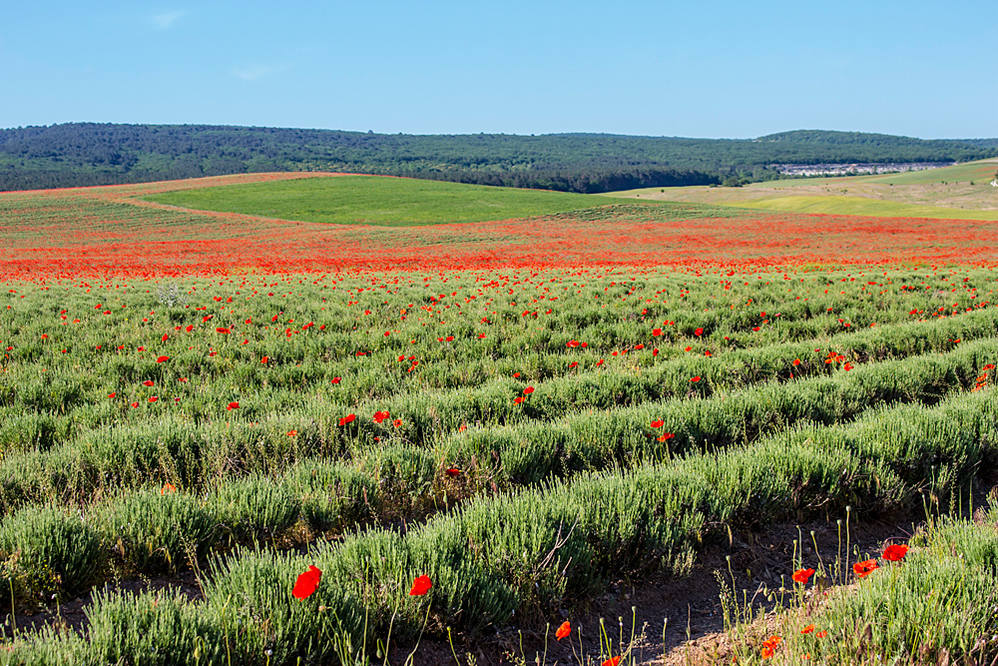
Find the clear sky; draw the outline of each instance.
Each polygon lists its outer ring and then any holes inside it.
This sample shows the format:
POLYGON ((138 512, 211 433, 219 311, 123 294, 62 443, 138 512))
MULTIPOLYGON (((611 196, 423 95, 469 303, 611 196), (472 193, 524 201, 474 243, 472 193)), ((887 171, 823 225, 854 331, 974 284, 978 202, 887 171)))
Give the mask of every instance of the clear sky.
POLYGON ((108 3, 50 0, 38 3, 8 2, 0 15, 0 128, 71 121, 223 124, 426 133, 506 132, 523 134, 574 131, 697 137, 750 137, 791 129, 834 129, 884 132, 929 138, 998 136, 998 4, 991 0, 942 2, 854 0, 774 2, 756 1, 493 1, 217 2, 184 0, 108 3))

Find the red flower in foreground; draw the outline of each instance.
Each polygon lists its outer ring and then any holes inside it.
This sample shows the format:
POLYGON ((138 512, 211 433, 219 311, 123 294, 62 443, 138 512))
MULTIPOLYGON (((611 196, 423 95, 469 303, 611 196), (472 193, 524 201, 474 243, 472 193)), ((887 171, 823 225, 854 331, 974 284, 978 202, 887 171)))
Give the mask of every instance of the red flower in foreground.
POLYGON ((459 476, 461 472, 460 469, 456 468, 449 468, 445 470, 445 472, 449 477, 455 477, 459 476))
POLYGON ((217 329, 216 327, 216 332, 222 334, 228 334, 230 333, 230 329, 222 327, 218 327, 217 329))
POLYGON ((261 359, 261 364, 267 364, 269 357, 267 356, 263 356, 261 359))
POLYGON ((794 572, 792 576, 793 581, 802 584, 806 584, 810 578, 816 571, 812 568, 806 569, 801 569, 794 572))
POLYGON ((162 487, 160 491, 160 495, 164 495, 176 492, 176 488, 172 483, 166 482, 162 487))
POLYGON ((615 656, 617 657, 612 657, 602 662, 601 666, 618 666, 621 660, 622 656, 615 656))
POLYGON ((660 428, 664 425, 664 421, 662 420, 654 420, 650 423, 650 427, 655 429, 660 428))
POLYGON ((293 588, 292 593, 296 598, 303 600, 312 595, 315 591, 321 579, 322 571, 313 565, 310 565, 306 571, 299 575, 293 588))
POLYGON ((695 376, 690 379, 690 382, 694 382, 695 383, 700 381, 701 379, 701 377, 699 376, 695 376))
POLYGON ((239 407, 239 403, 235 401, 231 402, 227 405, 227 410, 231 410, 238 409, 239 407))
POLYGON ((560 641, 561 639, 566 637, 570 635, 571 631, 571 626, 569 621, 564 621, 559 627, 556 632, 556 639, 560 641))
POLYGON ((853 567, 854 572, 858 578, 864 578, 878 568, 879 568, 876 560, 872 559, 854 564, 853 567))
POLYGON ((356 415, 352 413, 339 419, 339 425, 344 426, 352 422, 356 419, 356 415))
POLYGON ((159 356, 156 360, 157 363, 162 363, 167 361, 171 358, 169 356, 163 355, 164 356, 159 356))
POLYGON ((523 391, 523 395, 528 395, 534 392, 534 387, 532 386, 527 386, 523 391))
POLYGON ((341 378, 339 377, 334 377, 331 381, 332 384, 338 384, 341 382, 341 378))
POLYGON ((424 574, 415 579, 409 593, 410 596, 423 596, 429 591, 432 586, 430 578, 424 574))
POLYGON ((702 336, 704 329, 701 327, 695 328, 694 335, 698 337, 702 336))
POLYGON ((379 424, 382 423, 385 419, 389 418, 390 414, 388 411, 376 411, 373 416, 373 421, 379 424))
POLYGON ((815 624, 809 624, 801 630, 801 634, 808 634, 814 632, 815 628, 815 624))
POLYGON ((895 544, 886 547, 883 552, 882 557, 885 561, 894 562, 899 561, 904 558, 908 550, 908 545, 901 545, 895 544))
POLYGON ((524 397, 523 396, 519 396, 514 399, 514 403, 516 404, 520 404, 524 401, 524 397))
POLYGON ((149 387, 154 386, 154 381, 152 380, 145 380, 145 381, 141 383, 145 386, 149 387))

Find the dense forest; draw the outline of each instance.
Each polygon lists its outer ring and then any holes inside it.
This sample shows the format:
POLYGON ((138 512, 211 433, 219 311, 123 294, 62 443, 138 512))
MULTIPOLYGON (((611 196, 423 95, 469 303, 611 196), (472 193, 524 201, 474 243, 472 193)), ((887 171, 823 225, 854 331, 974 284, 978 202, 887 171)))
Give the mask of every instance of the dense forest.
POLYGON ((319 170, 399 175, 473 183, 587 192, 597 192, 639 187, 748 182, 778 176, 769 166, 778 163, 802 164, 867 162, 964 161, 998 155, 998 139, 928 140, 879 134, 802 130, 749 139, 701 139, 592 134, 507 135, 503 134, 431 135, 385 134, 322 130, 192 125, 144 125, 72 123, 0 130, 0 190, 27 189, 136 182, 249 172, 319 170))

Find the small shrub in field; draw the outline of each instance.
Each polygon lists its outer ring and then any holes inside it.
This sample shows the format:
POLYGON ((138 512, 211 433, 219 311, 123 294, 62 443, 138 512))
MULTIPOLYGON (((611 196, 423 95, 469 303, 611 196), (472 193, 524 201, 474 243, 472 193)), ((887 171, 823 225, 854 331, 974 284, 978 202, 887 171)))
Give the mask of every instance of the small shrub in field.
MULTIPOLYGON (((24 508, 4 519, 0 531, 0 555, 4 558, 1 566, 4 576, 13 582, 15 602, 20 594, 38 601, 54 592, 73 593, 84 589, 100 576, 103 560, 101 537, 78 516, 68 515, 53 507, 32 507, 24 508)), ((9 595, 10 586, 6 584, 0 594, 9 595)))
POLYGON ((191 556, 202 557, 213 542, 217 531, 216 522, 200 501, 191 496, 175 492, 165 492, 161 489, 147 488, 127 495, 101 508, 98 520, 100 528, 108 542, 130 567, 143 572, 174 571, 185 565, 191 556))
POLYGON ((209 497, 207 510, 234 539, 244 541, 250 538, 261 539, 271 539, 297 521, 300 514, 301 500, 285 487, 266 477, 253 476, 245 478, 231 480, 217 486, 209 497))
POLYGON ((370 476, 347 464, 318 461, 306 461, 289 470, 282 482, 300 501, 302 518, 312 531, 323 532, 336 529, 341 530, 348 526, 362 523, 371 519, 379 509, 380 501, 377 482, 370 476))

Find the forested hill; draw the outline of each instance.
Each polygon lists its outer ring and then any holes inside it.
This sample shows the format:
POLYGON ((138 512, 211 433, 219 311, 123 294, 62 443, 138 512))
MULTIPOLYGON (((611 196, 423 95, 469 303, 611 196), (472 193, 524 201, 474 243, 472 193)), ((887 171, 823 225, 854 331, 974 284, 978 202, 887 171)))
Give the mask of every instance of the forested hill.
POLYGON ((720 183, 726 179, 756 180, 777 175, 766 166, 776 163, 808 164, 854 162, 964 161, 998 155, 998 140, 927 140, 878 134, 803 130, 744 140, 630 136, 603 134, 553 134, 533 136, 496 134, 446 135, 402 135, 320 130, 194 125, 144 125, 74 123, 0 130, 0 190, 25 189, 121 183, 264 171, 328 170, 415 176, 453 181, 586 192, 596 192, 638 187, 720 183))

